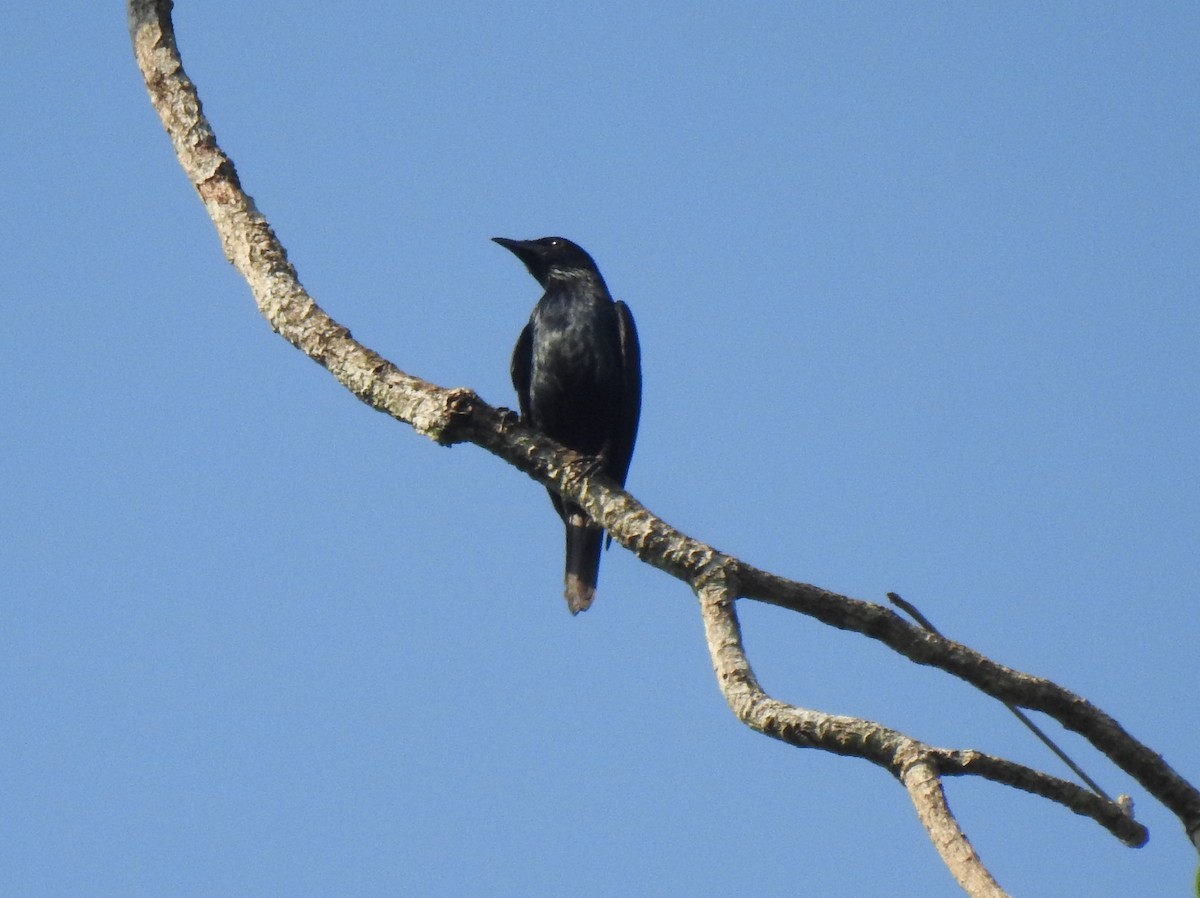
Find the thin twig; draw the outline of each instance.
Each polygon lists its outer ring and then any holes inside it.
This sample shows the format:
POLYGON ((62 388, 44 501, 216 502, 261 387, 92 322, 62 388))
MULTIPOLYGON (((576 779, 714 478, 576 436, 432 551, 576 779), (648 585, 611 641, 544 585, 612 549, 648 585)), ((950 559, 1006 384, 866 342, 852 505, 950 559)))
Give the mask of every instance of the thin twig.
MULTIPOLYGON (((1107 801, 1112 802, 1112 798, 1038 726, 1017 706, 1007 701, 1001 700, 1003 705, 1013 714, 1047 747, 1096 794, 1107 801)), ((907 613, 922 627, 939 636, 944 636, 938 628, 914 605, 893 591, 886 594, 890 601, 907 613)))

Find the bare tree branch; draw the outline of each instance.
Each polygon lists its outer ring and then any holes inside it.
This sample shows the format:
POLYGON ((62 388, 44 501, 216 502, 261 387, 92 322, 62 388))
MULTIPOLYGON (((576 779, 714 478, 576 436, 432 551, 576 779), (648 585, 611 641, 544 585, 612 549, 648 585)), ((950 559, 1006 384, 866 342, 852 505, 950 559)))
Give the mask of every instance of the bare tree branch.
POLYGON ((941 668, 1004 702, 1045 713, 1092 743, 1179 818, 1192 842, 1200 846, 1200 792, 1102 710, 1052 682, 1007 668, 967 647, 904 621, 888 608, 769 574, 685 535, 659 519, 581 457, 519 423, 512 412, 485 404, 471 389, 445 389, 408 374, 353 339, 348 330, 328 316, 305 291, 271 227, 242 188, 232 161, 220 150, 193 85, 184 71, 174 39, 170 0, 129 0, 127 7, 133 49, 149 93, 184 170, 212 218, 227 257, 248 282, 260 312, 276 332, 322 366, 359 399, 442 444, 472 442, 576 502, 638 558, 687 583, 698 595, 709 647, 720 688, 736 716, 753 729, 796 746, 863 758, 889 770, 905 785, 934 844, 962 887, 971 895, 1003 895, 950 814, 939 779, 945 775, 976 775, 1045 797, 1093 819, 1128 845, 1143 845, 1148 835, 1123 803, 1108 801, 1074 784, 980 752, 938 749, 874 722, 801 709, 772 698, 760 688, 742 648, 735 603, 740 597, 766 602, 881 641, 913 662, 941 668))
POLYGON ((949 809, 940 781, 942 775, 976 775, 1048 798, 1096 820, 1129 845, 1143 845, 1147 833, 1120 806, 1072 783, 981 752, 938 749, 874 722, 797 708, 769 697, 760 687, 744 651, 734 601, 725 577, 715 572, 698 589, 708 645, 720 687, 734 715, 753 729, 798 747, 816 747, 839 754, 863 758, 889 770, 906 786, 921 821, 946 865, 967 893, 974 896, 995 896, 1004 894, 982 863, 949 809))
POLYGON ((915 806, 918 816, 947 867, 967 894, 979 898, 1001 898, 1006 895, 980 860, 969 840, 958 824, 948 806, 937 769, 926 761, 917 761, 906 767, 901 778, 915 806))
POLYGON ((859 632, 884 643, 916 663, 939 667, 1006 703, 1047 714, 1067 728, 1080 734, 1142 785, 1179 818, 1191 839, 1200 827, 1200 792, 1165 763, 1159 755, 1127 733, 1116 720, 1079 696, 1050 681, 1010 669, 965 646, 920 627, 914 627, 882 605, 851 599, 811 585, 790 581, 739 563, 740 596, 759 600, 803 613, 839 628, 859 632))
MULTIPOLYGON (((1071 758, 1039 727, 1023 712, 1011 703, 1005 702, 1005 707, 1045 745, 1068 766, 1071 771, 1078 777, 1095 793, 1106 801, 1111 802, 1111 797, 1071 758)), ((890 602, 900 608, 926 630, 940 636, 943 635, 923 613, 912 604, 894 592, 889 592, 887 596, 890 602)))

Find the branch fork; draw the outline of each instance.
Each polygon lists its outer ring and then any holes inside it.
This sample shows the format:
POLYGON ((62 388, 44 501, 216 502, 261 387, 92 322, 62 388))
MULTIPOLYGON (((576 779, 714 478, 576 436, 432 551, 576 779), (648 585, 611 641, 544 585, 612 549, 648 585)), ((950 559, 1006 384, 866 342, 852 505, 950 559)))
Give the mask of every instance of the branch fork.
POLYGON ((760 600, 881 641, 911 661, 940 668, 1005 703, 1042 712, 1084 737, 1178 817, 1189 838, 1200 850, 1200 793, 1148 747, 1130 736, 1111 716, 1054 683, 1007 668, 965 646, 907 622, 887 608, 764 572, 674 529, 574 453, 519 423, 513 411, 489 406, 472 389, 445 389, 408 374, 357 341, 310 298, 267 220, 244 191, 232 160, 220 149, 194 86, 185 74, 174 38, 170 0, 128 0, 127 11, 134 53, 148 91, 181 164, 213 220, 227 258, 247 280, 260 311, 275 331, 327 370, 360 400, 445 446, 470 441, 580 505, 620 543, 642 560, 687 583, 697 596, 717 683, 735 717, 752 729, 792 745, 861 758, 888 770, 905 788, 937 851, 965 891, 972 896, 1004 896, 949 810, 942 785, 943 776, 973 775, 1039 795, 1093 819, 1128 846, 1144 845, 1148 832, 1132 818, 1132 804, 1125 795, 1113 802, 1075 784, 978 751, 936 748, 876 722, 803 709, 771 697, 760 686, 745 653, 735 605, 739 599, 760 600))

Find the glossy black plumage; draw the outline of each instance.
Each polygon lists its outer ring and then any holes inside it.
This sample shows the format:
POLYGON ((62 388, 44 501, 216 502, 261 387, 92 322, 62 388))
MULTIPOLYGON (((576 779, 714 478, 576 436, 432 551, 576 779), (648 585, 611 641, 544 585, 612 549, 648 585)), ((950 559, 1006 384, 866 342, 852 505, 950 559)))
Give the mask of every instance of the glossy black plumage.
MULTIPOLYGON (((641 399, 640 351, 635 326, 627 305, 612 298, 593 260, 581 247, 559 236, 530 240, 493 239, 516 255, 545 290, 519 337, 512 356, 511 374, 523 421, 577 452, 596 456, 602 469, 624 486, 637 433, 641 399)), ((551 501, 566 525, 565 595, 572 614, 587 609, 594 599, 603 532, 579 507, 550 492, 551 501)))

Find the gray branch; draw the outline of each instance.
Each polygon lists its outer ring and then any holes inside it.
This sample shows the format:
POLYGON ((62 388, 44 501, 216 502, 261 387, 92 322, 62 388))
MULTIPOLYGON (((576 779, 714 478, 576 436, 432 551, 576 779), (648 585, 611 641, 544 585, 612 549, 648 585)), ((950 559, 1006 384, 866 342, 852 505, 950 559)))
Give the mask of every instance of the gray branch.
POLYGON ((907 623, 888 608, 773 575, 723 553, 671 527, 589 465, 588 460, 520 424, 513 412, 486 404, 469 388, 446 389, 408 374, 352 338, 350 331, 329 317, 306 292, 268 222, 242 188, 233 163, 218 146, 195 89, 183 69, 174 38, 170 0, 128 0, 127 9, 134 52, 151 98, 182 166, 213 221, 227 257, 247 281, 259 309, 274 331, 321 365, 363 402, 443 445, 472 442, 577 503, 638 558, 687 583, 699 598, 708 644, 719 686, 736 717, 757 731, 793 745, 865 759, 890 771, 904 786, 941 857, 969 895, 1004 895, 958 826, 946 802, 941 776, 975 775, 1047 798, 1096 821, 1128 846, 1144 845, 1148 832, 1133 819, 1127 802, 1111 802, 1075 784, 978 751, 936 748, 875 722, 803 709, 772 698, 761 689, 744 653, 735 605, 740 598, 766 602, 881 641, 913 662, 940 668, 1004 702, 1042 712, 1083 736, 1178 817, 1192 841, 1200 845, 1200 792, 1096 706, 1052 682, 1007 668, 963 645, 907 623))

